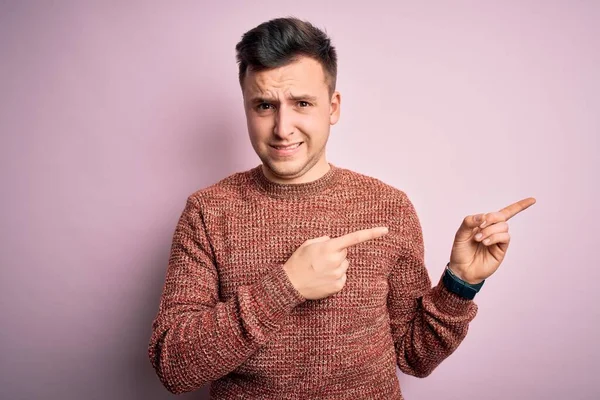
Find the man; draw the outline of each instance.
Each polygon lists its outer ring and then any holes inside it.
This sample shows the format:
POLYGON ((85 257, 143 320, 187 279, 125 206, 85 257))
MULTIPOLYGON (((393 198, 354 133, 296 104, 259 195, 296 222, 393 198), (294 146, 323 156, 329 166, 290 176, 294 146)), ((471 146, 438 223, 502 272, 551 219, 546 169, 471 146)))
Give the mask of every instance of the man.
POLYGON ((467 216, 458 230, 446 271, 433 288, 425 268, 422 232, 415 209, 405 193, 375 179, 327 163, 325 150, 330 128, 340 117, 340 93, 336 91, 337 53, 324 33, 308 23, 291 18, 268 21, 244 34, 236 50, 250 142, 263 163, 254 169, 233 175, 190 196, 176 228, 164 288, 149 347, 149 357, 162 383, 173 393, 193 391, 211 382, 211 399, 403 399, 395 372, 396 364, 405 373, 424 378, 459 346, 477 309, 472 298, 484 282, 499 267, 509 244, 507 219, 536 202, 531 197, 497 212, 467 216))

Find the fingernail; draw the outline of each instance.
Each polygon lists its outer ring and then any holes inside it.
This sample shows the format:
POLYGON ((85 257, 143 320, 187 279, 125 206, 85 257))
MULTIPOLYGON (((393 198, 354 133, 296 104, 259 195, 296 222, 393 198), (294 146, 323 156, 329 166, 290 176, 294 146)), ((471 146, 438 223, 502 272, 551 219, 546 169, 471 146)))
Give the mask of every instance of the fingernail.
POLYGON ((482 242, 487 245, 488 244, 490 243, 490 239, 488 239, 490 238, 486 239, 482 242))
POLYGON ((475 235, 475 239, 478 240, 480 240, 481 239, 483 235, 480 233, 479 233, 475 235))
POLYGON ((487 221, 483 221, 483 223, 478 227, 483 228, 487 223, 487 221))

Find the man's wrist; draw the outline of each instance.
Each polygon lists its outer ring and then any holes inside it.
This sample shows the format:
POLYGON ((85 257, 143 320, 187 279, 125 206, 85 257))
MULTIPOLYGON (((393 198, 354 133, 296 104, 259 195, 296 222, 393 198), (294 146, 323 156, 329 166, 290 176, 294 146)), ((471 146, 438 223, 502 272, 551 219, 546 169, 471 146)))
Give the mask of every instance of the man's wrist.
POLYGON ((450 263, 449 262, 446 266, 443 278, 444 285, 449 291, 469 300, 474 298, 484 284, 485 280, 477 284, 471 284, 463 280, 454 273, 452 271, 449 267, 450 263))

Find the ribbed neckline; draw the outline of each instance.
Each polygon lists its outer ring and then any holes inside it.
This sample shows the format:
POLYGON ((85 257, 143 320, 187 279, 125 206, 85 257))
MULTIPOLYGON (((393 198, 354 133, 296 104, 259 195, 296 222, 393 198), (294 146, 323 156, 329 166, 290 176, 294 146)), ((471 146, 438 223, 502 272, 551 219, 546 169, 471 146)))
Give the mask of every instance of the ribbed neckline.
POLYGON ((265 175, 261 165, 250 170, 250 174, 258 190, 268 196, 280 198, 297 198, 315 195, 335 186, 338 182, 341 174, 341 170, 329 162, 330 169, 321 177, 313 181, 304 183, 292 184, 277 183, 268 179, 265 175))

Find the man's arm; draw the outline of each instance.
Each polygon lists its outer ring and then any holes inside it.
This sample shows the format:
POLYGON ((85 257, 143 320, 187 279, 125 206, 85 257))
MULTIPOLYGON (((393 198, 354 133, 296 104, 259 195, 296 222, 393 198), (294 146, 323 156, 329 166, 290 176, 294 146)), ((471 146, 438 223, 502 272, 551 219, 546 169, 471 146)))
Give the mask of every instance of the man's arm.
POLYGON ((238 288, 237 293, 227 301, 220 303, 218 276, 198 200, 190 195, 175 230, 165 282, 158 313, 153 323, 148 351, 151 362, 164 386, 172 393, 181 393, 196 390, 236 369, 278 330, 283 319, 296 306, 306 300, 294 288, 282 268, 277 268, 255 284, 238 288))
POLYGON ((475 317, 477 310, 475 303, 450 292, 444 285, 441 279, 433 289, 424 262, 424 247, 421 226, 413 205, 405 194, 402 194, 400 222, 398 240, 400 255, 389 277, 388 309, 391 322, 391 330, 395 345, 398 366, 402 372, 418 377, 428 376, 436 367, 454 351, 466 336, 469 322, 475 317))

